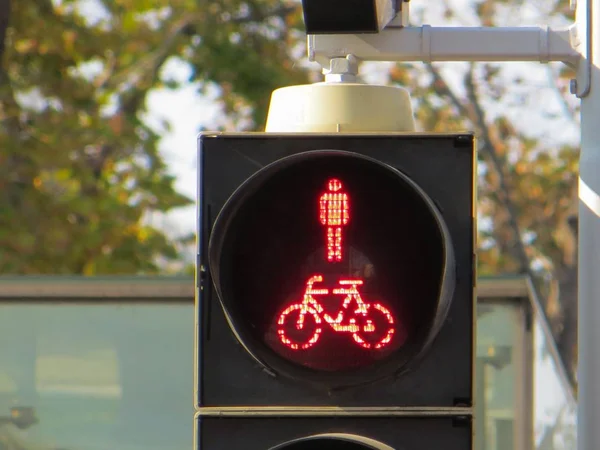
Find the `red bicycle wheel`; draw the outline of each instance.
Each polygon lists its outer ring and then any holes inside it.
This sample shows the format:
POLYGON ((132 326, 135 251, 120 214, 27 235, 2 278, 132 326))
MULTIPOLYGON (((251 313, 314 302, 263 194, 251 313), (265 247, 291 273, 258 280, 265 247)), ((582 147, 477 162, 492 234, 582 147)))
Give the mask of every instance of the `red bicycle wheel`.
POLYGON ((391 343, 397 330, 393 316, 389 310, 377 303, 367 305, 367 314, 355 314, 355 321, 360 330, 352 334, 355 342, 365 349, 382 349, 391 343))
POLYGON ((291 305, 282 312, 278 318, 277 323, 277 332, 281 343, 292 350, 305 350, 313 346, 317 343, 322 332, 322 320, 316 310, 309 306, 306 306, 301 303, 296 303, 291 305))

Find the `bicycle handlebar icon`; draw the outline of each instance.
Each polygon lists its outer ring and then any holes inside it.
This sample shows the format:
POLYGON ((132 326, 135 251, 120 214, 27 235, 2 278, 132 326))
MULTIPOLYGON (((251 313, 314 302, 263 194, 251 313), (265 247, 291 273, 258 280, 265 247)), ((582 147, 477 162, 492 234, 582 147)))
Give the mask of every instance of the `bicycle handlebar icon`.
POLYGON ((315 345, 318 341, 323 331, 323 325, 328 324, 335 333, 350 333, 355 343, 366 349, 381 349, 390 343, 395 332, 394 319, 390 311, 379 303, 365 303, 356 287, 363 284, 363 280, 349 279, 343 279, 339 281, 341 287, 331 290, 334 295, 344 296, 344 300, 335 318, 326 313, 322 305, 314 297, 329 295, 330 290, 326 288, 315 288, 314 284, 323 281, 323 276, 315 275, 308 279, 302 302, 291 304, 280 313, 277 322, 277 333, 282 343, 292 350, 305 350, 315 345), (293 339, 288 332, 292 326, 297 330, 304 330, 308 320, 314 321, 311 327, 315 331, 307 333, 308 339, 297 340, 293 339), (376 324, 382 324, 385 329, 382 334, 376 324), (381 316, 374 321, 376 315, 381 316))

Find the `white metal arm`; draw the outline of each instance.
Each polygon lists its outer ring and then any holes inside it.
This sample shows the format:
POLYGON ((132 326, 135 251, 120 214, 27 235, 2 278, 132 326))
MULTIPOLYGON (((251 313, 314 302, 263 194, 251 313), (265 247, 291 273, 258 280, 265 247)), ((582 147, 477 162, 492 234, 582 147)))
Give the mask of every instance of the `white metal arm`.
POLYGON ((331 59, 351 54, 360 60, 381 61, 536 61, 542 62, 559 61, 575 64, 581 57, 574 47, 575 34, 574 29, 556 30, 538 27, 509 27, 505 28, 467 27, 434 27, 426 25, 419 27, 387 28, 377 34, 343 35, 308 35, 309 60, 318 62, 327 68, 331 59))
MULTIPOLYGON (((590 75, 589 32, 591 15, 587 6, 580 6, 577 11, 577 23, 566 29, 552 29, 548 27, 433 27, 428 25, 413 27, 392 24, 377 34, 308 35, 308 57, 310 61, 316 61, 327 71, 331 70, 333 60, 345 58, 350 55, 359 60, 370 61, 526 61, 546 63, 552 61, 560 61, 577 69, 577 80, 572 81, 571 92, 579 97, 584 97, 589 91, 590 75)), ((350 74, 356 64, 336 64, 335 74, 339 75, 350 74)))

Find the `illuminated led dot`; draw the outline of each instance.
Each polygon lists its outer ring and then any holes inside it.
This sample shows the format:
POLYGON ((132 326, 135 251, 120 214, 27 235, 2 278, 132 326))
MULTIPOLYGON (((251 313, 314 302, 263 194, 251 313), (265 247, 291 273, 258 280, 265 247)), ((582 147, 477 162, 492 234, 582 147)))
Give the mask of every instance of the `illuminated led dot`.
POLYGON ((328 181, 328 189, 331 191, 337 191, 341 189, 341 184, 340 180, 333 178, 328 181))
POLYGON ((378 303, 377 303, 373 305, 374 308, 382 312, 386 317, 390 324, 394 324, 394 320, 393 316, 389 310, 380 304, 378 303))
POLYGON ((370 320, 367 320, 367 324, 363 327, 363 331, 368 332, 373 332, 375 331, 375 327, 373 324, 372 320, 368 319, 370 320))

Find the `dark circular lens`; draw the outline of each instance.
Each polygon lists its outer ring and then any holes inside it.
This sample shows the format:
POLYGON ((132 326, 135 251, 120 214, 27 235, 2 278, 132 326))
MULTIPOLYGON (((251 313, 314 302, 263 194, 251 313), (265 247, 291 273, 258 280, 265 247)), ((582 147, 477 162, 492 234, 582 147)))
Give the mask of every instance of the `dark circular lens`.
POLYGON ((392 360, 396 368, 421 351, 445 313, 452 295, 440 295, 452 269, 451 248, 438 212, 418 187, 397 170, 360 156, 344 152, 322 151, 285 159, 262 170, 232 196, 216 222, 209 246, 209 265, 218 293, 237 335, 257 357, 273 366, 282 361, 290 368, 297 367, 325 374, 348 373, 392 360))
POLYGON ((322 438, 324 439, 312 439, 305 441, 291 443, 280 447, 276 450, 373 450, 374 447, 358 443, 346 441, 328 439, 322 438))
POLYGON ((268 450, 311 450, 316 449, 339 450, 392 450, 392 448, 383 443, 364 436, 360 436, 343 433, 330 434, 315 435, 297 439, 273 447, 268 450))

